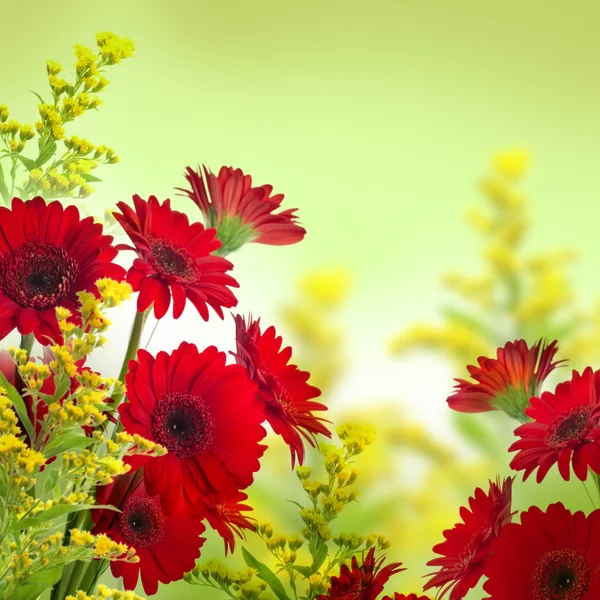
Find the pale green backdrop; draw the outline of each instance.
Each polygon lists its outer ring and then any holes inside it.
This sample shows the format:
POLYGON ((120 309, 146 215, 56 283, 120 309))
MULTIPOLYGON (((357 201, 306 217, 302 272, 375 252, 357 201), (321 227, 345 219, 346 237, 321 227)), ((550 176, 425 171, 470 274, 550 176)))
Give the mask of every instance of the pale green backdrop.
MULTIPOLYGON (((353 294, 343 317, 349 337, 354 382, 337 401, 361 403, 372 394, 399 395, 395 363, 387 360, 383 348, 391 333, 416 319, 434 319, 439 301, 438 273, 450 268, 476 268, 475 241, 460 215, 476 197, 474 182, 485 170, 490 153, 512 145, 531 148, 535 165, 527 181, 536 223, 530 247, 574 245, 582 256, 573 281, 583 301, 600 293, 598 270, 600 87, 598 76, 600 4, 592 0, 568 4, 557 0, 482 0, 256 1, 113 0, 48 2, 0 0, 0 102, 10 106, 15 118, 29 123, 36 118, 35 99, 27 90, 43 90, 46 84, 44 61, 50 58, 69 64, 73 43, 92 44, 95 32, 107 29, 132 38, 137 46, 135 58, 109 71, 110 85, 99 113, 86 116, 72 131, 115 148, 122 163, 97 173, 106 178, 86 205, 98 211, 134 194, 168 197, 183 182, 183 167, 203 161, 216 171, 223 163, 243 168, 258 184, 269 183, 285 194, 287 207, 298 207, 308 234, 303 243, 287 248, 251 247, 236 258, 236 273, 242 285, 241 307, 274 319, 281 302, 294 294, 292 284, 301 271, 321 264, 348 266, 354 277, 353 294)), ((445 432, 444 396, 455 373, 441 365, 427 407, 415 406, 415 415, 428 415, 433 431, 445 432), (438 416, 430 407, 441 406, 438 416)), ((158 598, 194 598, 198 592, 181 585, 160 592, 158 598)), ((425 376, 403 369, 404 391, 418 389, 425 376)), ((191 208, 183 198, 175 198, 177 208, 191 208)))

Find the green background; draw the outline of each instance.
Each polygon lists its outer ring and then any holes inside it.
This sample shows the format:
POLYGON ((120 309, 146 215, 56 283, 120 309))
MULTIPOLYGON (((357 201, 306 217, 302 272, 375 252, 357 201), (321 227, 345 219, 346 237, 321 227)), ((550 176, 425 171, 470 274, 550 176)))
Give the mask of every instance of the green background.
MULTIPOLYGON (((203 162, 216 171, 223 164, 243 168, 258 184, 269 183, 286 196, 286 207, 297 207, 308 234, 302 244, 284 248, 252 246, 236 256, 236 275, 242 286, 239 307, 275 320, 279 304, 294 297, 296 277, 307 269, 322 265, 348 267, 354 280, 352 295, 341 317, 348 334, 351 370, 332 402, 364 405, 374 396, 418 398, 409 410, 428 421, 432 435, 449 430, 443 404, 454 374, 446 364, 429 357, 396 363, 384 355, 389 335, 416 320, 436 319, 440 297, 439 274, 448 269, 477 270, 476 240, 460 214, 478 198, 474 183, 486 169, 491 152, 519 145, 531 149, 535 161, 525 189, 531 195, 535 226, 528 247, 573 246, 582 257, 574 272, 573 284, 584 304, 600 292, 597 269, 600 180, 598 176, 600 127, 598 66, 600 4, 587 0, 571 5, 555 0, 459 1, 264 1, 104 0, 96 3, 66 0, 59 4, 0 0, 0 102, 9 105, 13 117, 29 123, 36 119, 36 100, 27 90, 46 90, 45 59, 71 64, 73 43, 92 45, 95 32, 108 30, 133 38, 137 47, 134 59, 107 71, 111 84, 102 97, 105 105, 68 130, 116 149, 122 163, 97 171, 106 180, 85 204, 97 213, 134 194, 174 197, 173 187, 184 185, 183 167, 203 162)), ((184 584, 160 591, 158 598, 181 597, 189 589, 184 584)), ((183 197, 174 198, 176 208, 192 209, 183 197)))

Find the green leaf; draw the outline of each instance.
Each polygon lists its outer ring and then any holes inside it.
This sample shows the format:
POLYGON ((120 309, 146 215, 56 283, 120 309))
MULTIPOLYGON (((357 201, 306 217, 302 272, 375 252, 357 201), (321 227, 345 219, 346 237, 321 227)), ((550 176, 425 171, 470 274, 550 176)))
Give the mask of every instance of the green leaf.
POLYGON ((64 375, 59 378, 58 383, 55 378, 56 389, 51 401, 51 402, 55 402, 62 399, 65 395, 69 389, 71 384, 70 378, 64 375))
POLYGON ((30 578, 13 593, 10 596, 11 600, 37 600, 45 590, 49 589, 60 580, 62 574, 63 568, 62 564, 52 566, 50 565, 42 571, 36 574, 30 578))
POLYGON ((66 450, 70 450, 87 448, 95 442, 94 438, 72 432, 57 437, 48 444, 44 449, 44 455, 48 458, 59 455, 66 450))
POLYGON ((9 204, 11 199, 9 191, 5 183, 4 178, 4 174, 3 169, 0 163, 0 194, 6 204, 9 204))
POLYGON ((33 170, 36 166, 36 165, 35 161, 20 154, 14 154, 13 156, 23 164, 28 171, 29 171, 33 170))
POLYGON ((42 526, 46 523, 53 528, 56 524, 50 522, 68 514, 93 509, 109 509, 118 512, 122 512, 111 505, 74 504, 58 504, 47 510, 38 512, 35 517, 24 518, 16 522, 11 526, 16 535, 21 531, 29 528, 42 526))
POLYGON ((311 568, 307 566, 291 565, 290 569, 291 568, 295 570, 301 574, 306 578, 310 577, 313 573, 313 572, 311 568))
POLYGON ((325 543, 321 543, 317 549, 313 560, 312 569, 315 573, 321 566, 325 560, 327 556, 328 552, 328 548, 325 543))
POLYGON ((32 90, 29 91, 36 96, 40 101, 42 104, 46 104, 45 100, 41 97, 41 95, 36 92, 32 90))
POLYGON ((35 431, 27 413, 26 407, 22 397, 12 385, 8 381, 2 373, 0 373, 0 386, 6 390, 6 395, 12 403, 18 416, 28 435, 32 443, 35 441, 35 431))
POLYGON ((102 179, 87 173, 77 173, 87 182, 100 182, 103 180, 102 179))
POLYGON ((273 572, 269 568, 269 567, 259 561, 249 552, 242 545, 242 551, 243 557, 248 567, 254 568, 258 571, 258 575, 271 589, 276 596, 281 600, 290 600, 281 582, 273 572))
POLYGON ((51 141, 45 145, 41 150, 41 152, 38 158, 35 162, 35 167, 41 167, 51 159, 54 155, 57 149, 57 145, 55 141, 51 141))

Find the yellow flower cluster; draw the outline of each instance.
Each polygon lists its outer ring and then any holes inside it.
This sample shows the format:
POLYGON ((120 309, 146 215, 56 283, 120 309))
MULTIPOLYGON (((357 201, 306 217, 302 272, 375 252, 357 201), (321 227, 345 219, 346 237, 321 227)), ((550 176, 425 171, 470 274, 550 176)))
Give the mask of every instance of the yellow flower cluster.
POLYGON ((211 559, 203 563, 199 564, 189 573, 183 577, 187 582, 208 587, 212 587, 226 592, 231 596, 240 600, 265 600, 270 596, 265 593, 266 583, 257 577, 256 569, 249 568, 239 571, 232 570, 226 565, 215 559, 211 559))
POLYGON ((102 103, 98 95, 110 82, 102 74, 105 67, 119 63, 133 55, 134 45, 128 38, 121 38, 113 33, 105 32, 97 35, 98 54, 85 46, 75 45, 75 80, 62 77, 63 66, 54 61, 47 61, 46 68, 51 97, 47 102, 38 94, 40 101, 38 105, 39 119, 33 126, 20 123, 10 118, 7 106, 0 105, 0 140, 10 153, 13 167, 10 172, 13 181, 0 181, 3 201, 8 204, 14 192, 18 168, 24 168, 28 175, 19 194, 27 199, 41 193, 46 197, 88 197, 93 191, 89 181, 101 181, 90 174, 90 170, 100 163, 113 164, 120 161, 114 151, 103 145, 98 146, 76 136, 66 137, 65 125, 89 111, 97 109, 102 103), (26 143, 38 135, 37 156, 25 157, 26 143), (56 146, 61 140, 67 150, 61 154, 56 146), (82 159, 94 164, 92 167, 82 165, 82 159))
POLYGON ((66 600, 143 600, 141 597, 130 591, 126 591, 112 590, 101 583, 98 587, 98 591, 97 595, 89 595, 79 590, 74 596, 70 595, 66 597, 66 600))

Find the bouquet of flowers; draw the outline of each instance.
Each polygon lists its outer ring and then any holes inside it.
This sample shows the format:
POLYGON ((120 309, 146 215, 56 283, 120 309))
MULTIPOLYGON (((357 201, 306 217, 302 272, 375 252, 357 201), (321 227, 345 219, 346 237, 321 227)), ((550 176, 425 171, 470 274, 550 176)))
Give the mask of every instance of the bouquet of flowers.
MULTIPOLYGON (((178 188, 200 210, 198 222, 153 196, 117 203, 110 217, 130 240, 117 245, 101 223, 56 198, 79 198, 91 193, 92 171, 101 163, 115 163, 115 152, 77 137, 65 137, 64 124, 100 105, 95 94, 106 87, 105 69, 133 55, 133 42, 110 33, 98 34, 96 52, 77 45, 74 82, 59 77, 63 67, 50 61, 47 67, 51 98, 38 106, 41 120, 31 127, 9 119, 8 109, 0 106, 0 166, 0 193, 6 205, 0 208, 0 340, 17 332, 21 343, 0 354, 0 597, 7 600, 137 598, 133 591, 140 584, 147 596, 175 580, 212 588, 234 599, 323 600, 375 600, 403 566, 385 557, 390 543, 383 535, 360 535, 334 530, 334 521, 357 496, 355 460, 375 438, 370 426, 336 426, 337 443, 317 386, 309 384, 309 373, 292 364, 292 351, 273 328, 251 315, 232 314, 236 348, 231 354, 183 340, 176 349, 152 354, 139 346, 149 313, 159 320, 195 309, 205 322, 237 306, 232 262, 226 257, 251 242, 277 246, 298 243, 306 235, 293 209, 280 209, 284 197, 267 184, 258 186, 239 169, 186 168, 186 188, 178 188), (266 449, 267 425, 285 443, 306 500, 297 503, 300 531, 288 536, 253 518, 248 495, 266 449), (108 313, 136 293, 136 311, 118 379, 93 371, 88 358, 96 349, 107 345, 108 313), (211 530, 222 539, 225 561, 203 555, 203 546, 211 530), (108 568, 126 591, 111 590, 97 582, 108 568), (266 559, 239 542, 252 534, 264 544, 266 559), (126 269, 115 261, 119 252, 134 258, 126 269), (309 445, 317 450, 320 464, 308 465, 309 445), (233 569, 233 555, 241 555, 246 567, 233 569), (37 134, 37 152, 25 154, 37 134)), ((559 501, 544 511, 533 505, 517 519, 511 505, 514 477, 504 477, 475 490, 455 527, 444 532, 422 591, 438 588, 437 596, 460 600, 482 581, 490 599, 588 599, 600 597, 600 547, 595 541, 600 512, 571 512, 559 501)), ((468 371, 475 382, 460 380, 448 403, 452 409, 469 412, 501 410, 522 423, 516 428, 511 468, 542 480, 555 463, 566 480, 572 470, 581 481, 600 472, 599 377, 590 367, 557 386, 555 393, 540 391, 544 380, 557 365, 557 342, 517 340, 498 350, 496 358, 483 358, 468 371)), ((383 600, 427 600, 427 596, 393 592, 383 600)))

